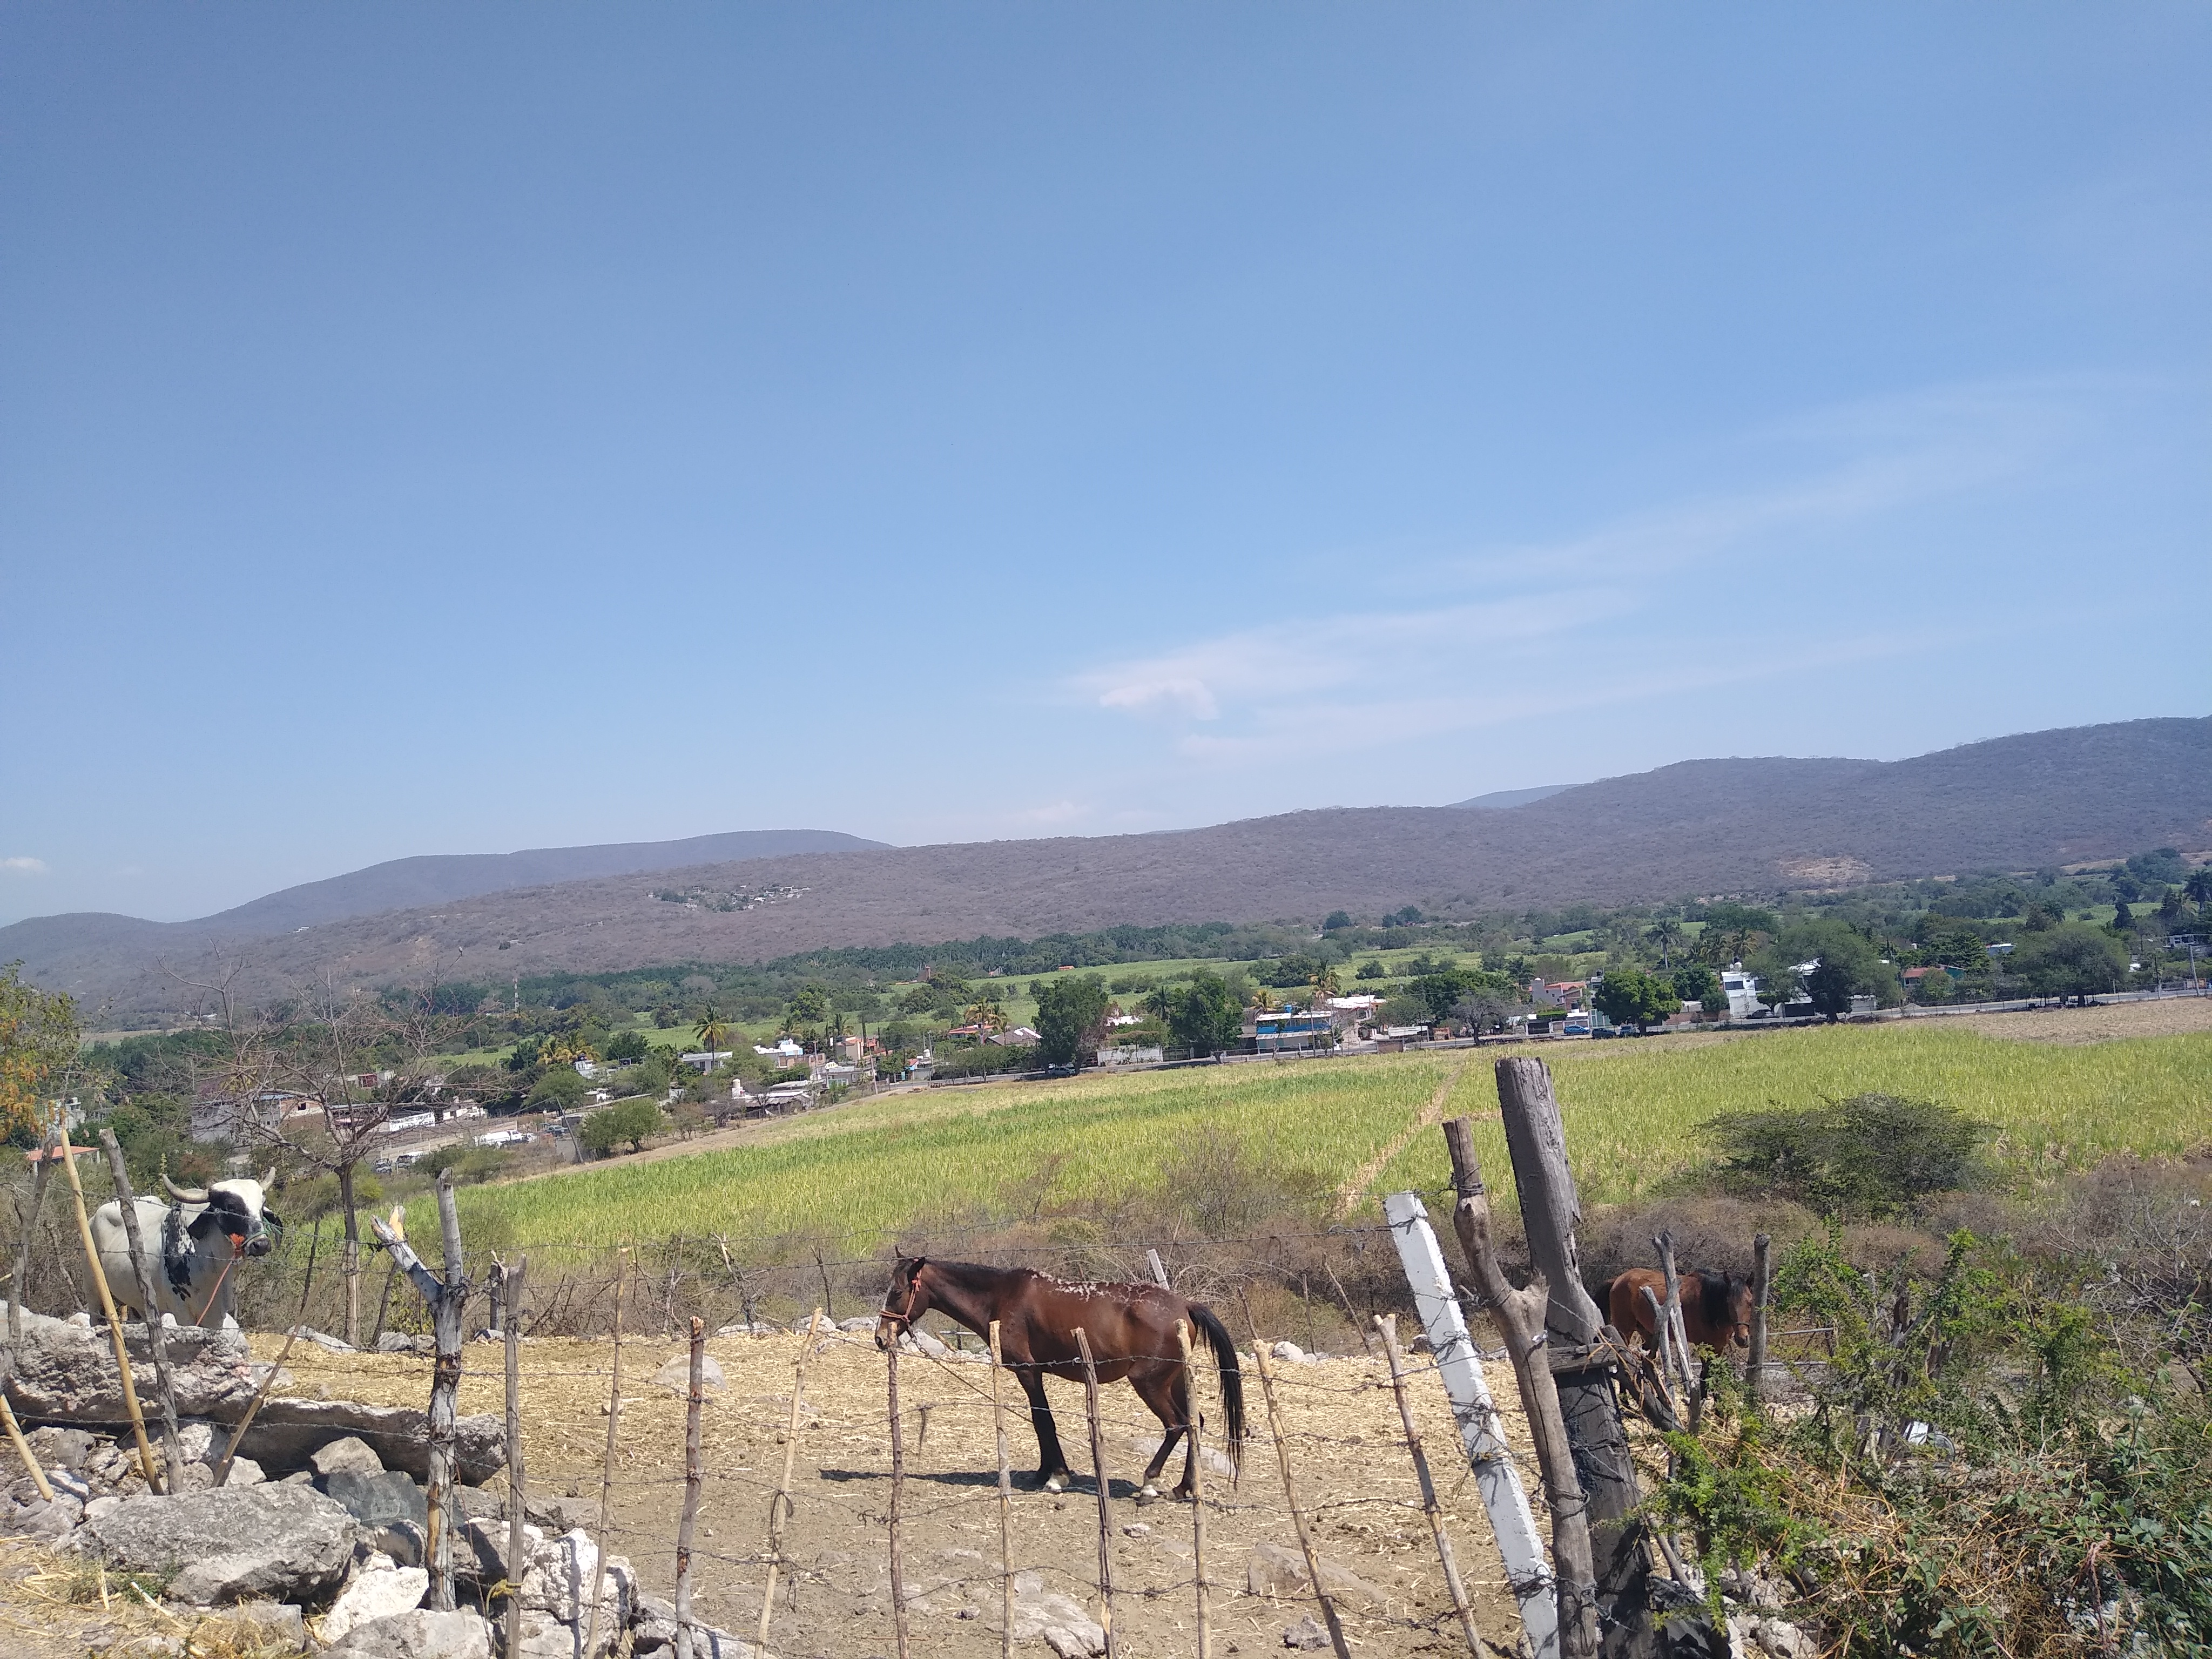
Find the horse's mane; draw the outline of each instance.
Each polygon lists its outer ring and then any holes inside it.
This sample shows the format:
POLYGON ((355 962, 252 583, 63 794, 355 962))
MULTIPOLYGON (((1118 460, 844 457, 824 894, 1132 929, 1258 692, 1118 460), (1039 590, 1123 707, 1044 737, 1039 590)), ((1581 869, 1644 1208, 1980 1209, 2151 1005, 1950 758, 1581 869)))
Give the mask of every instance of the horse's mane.
POLYGON ((1700 1271, 1698 1276, 1704 1318, 1709 1326, 1715 1328, 1732 1324, 1730 1303, 1735 1276, 1723 1273, 1700 1271))

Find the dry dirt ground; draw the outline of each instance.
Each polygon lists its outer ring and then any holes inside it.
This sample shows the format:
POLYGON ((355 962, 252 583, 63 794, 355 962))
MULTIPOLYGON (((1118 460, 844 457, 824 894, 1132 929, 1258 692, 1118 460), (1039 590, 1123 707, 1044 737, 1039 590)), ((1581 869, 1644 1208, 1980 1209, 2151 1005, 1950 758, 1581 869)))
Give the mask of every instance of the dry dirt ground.
MULTIPOLYGON (((1378 1656, 1462 1650, 1382 1361, 1341 1358, 1278 1367, 1277 1389, 1297 1491, 1321 1553, 1373 1586, 1373 1600, 1344 1607, 1359 1653, 1378 1656)), ((858 1658, 893 1652, 886 1518, 891 1504, 884 1359, 866 1335, 819 1340, 804 1383, 785 1554, 799 1570, 779 1591, 770 1645, 777 1654, 858 1658)), ((903 1552, 916 1654, 988 1655, 998 1652, 1000 1529, 988 1364, 904 1357, 900 1367, 906 1449, 903 1552)), ((703 1409, 706 1475, 696 1539, 702 1616, 750 1637, 760 1616, 768 1501, 780 1478, 799 1337, 712 1340, 727 1384, 703 1409)), ((1126 1384, 1103 1390, 1117 1640, 1125 1655, 1195 1652, 1192 1507, 1170 1499, 1137 1504, 1138 1441, 1158 1426, 1126 1384)), ((684 1397, 652 1378, 684 1346, 659 1337, 626 1340, 610 1533, 651 1591, 671 1592, 683 1482, 684 1397)), ((524 1445, 532 1493, 562 1498, 593 1531, 606 1442, 610 1344, 549 1339, 523 1345, 524 1445)), ((1249 1594, 1247 1571, 1255 1543, 1297 1547, 1270 1442, 1248 1443, 1240 1486, 1209 1474, 1207 1559, 1217 1652, 1281 1652, 1283 1629, 1312 1609, 1310 1601, 1249 1594)), ((1036 1448, 1024 1419, 1011 1411, 1007 1435, 1016 1480, 1010 1521, 1014 1564, 1097 1613, 1097 1510, 1091 1479, 1058 1497, 1030 1489, 1036 1448)), ((1412 1356, 1408 1384, 1483 1634, 1505 1642, 1519 1632, 1496 1548, 1458 1445, 1439 1379, 1412 1356)), ((301 1393, 416 1405, 428 1397, 428 1361, 405 1356, 309 1354, 290 1358, 301 1393)), ((500 1348, 471 1344, 461 1393, 465 1413, 503 1410, 500 1348)), ((1087 1472, 1090 1459, 1080 1387, 1051 1383, 1054 1407, 1071 1463, 1087 1472)), ((1511 1443, 1527 1448, 1509 1367, 1490 1366, 1511 1443)), ((1267 1421, 1248 1359, 1248 1408, 1258 1432, 1267 1421)), ((1532 1465, 1523 1474, 1546 1532, 1532 1465)))

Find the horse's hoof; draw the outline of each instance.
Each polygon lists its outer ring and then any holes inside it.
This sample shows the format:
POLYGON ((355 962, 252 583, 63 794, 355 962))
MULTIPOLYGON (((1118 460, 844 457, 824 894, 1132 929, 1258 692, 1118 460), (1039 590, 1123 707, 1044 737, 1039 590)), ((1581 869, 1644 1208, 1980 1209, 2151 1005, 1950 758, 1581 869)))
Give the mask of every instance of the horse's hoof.
POLYGON ((1065 1490, 1061 1479, 1057 1476, 1048 1478, 1044 1483, 1042 1490, 1057 1495, 1065 1490))
POLYGON ((1134 1501, 1140 1505, 1149 1504, 1158 1500, 1159 1495, 1156 1486, 1147 1484, 1139 1489, 1134 1501))

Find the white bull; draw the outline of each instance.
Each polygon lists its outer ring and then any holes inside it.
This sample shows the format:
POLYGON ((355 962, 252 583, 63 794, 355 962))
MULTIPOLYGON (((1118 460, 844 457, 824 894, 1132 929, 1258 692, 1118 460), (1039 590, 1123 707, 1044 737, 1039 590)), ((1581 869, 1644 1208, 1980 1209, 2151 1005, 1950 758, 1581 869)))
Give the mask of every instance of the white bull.
MULTIPOLYGON (((282 1235, 283 1221, 264 1202, 264 1187, 275 1177, 273 1168, 259 1180, 234 1179, 216 1182, 204 1188, 181 1188, 162 1176, 171 1202, 141 1197, 135 1201, 139 1231, 154 1281, 158 1313, 168 1314, 179 1324, 195 1323, 220 1328, 231 1314, 237 1286, 234 1269, 240 1259, 266 1255, 282 1235)), ((119 1309, 142 1317, 146 1314, 118 1200, 100 1206, 91 1218, 93 1237, 112 1298, 119 1309)))

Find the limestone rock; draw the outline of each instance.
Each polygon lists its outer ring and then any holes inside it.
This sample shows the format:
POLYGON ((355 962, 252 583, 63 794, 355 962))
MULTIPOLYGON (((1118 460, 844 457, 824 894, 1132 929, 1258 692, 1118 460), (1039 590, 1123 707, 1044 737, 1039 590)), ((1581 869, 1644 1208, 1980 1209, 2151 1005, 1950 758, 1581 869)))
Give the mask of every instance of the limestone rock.
POLYGON ((1273 1358, 1287 1363, 1298 1364, 1306 1363, 1308 1357, 1304 1351, 1293 1342, 1285 1340, 1275 1342, 1272 1346, 1271 1352, 1273 1358))
POLYGON ((73 1472, 80 1470, 94 1449, 96 1437, 82 1429, 49 1426, 33 1430, 24 1437, 41 1467, 58 1467, 73 1472))
MULTIPOLYGON (((374 1407, 350 1401, 310 1400, 278 1396, 267 1400, 240 1448, 265 1467, 288 1471, 301 1468, 315 1450, 349 1435, 364 1440, 376 1452, 385 1468, 403 1470, 418 1481, 428 1480, 428 1439, 427 1413, 415 1408, 374 1407)), ((504 1419, 490 1413, 460 1417, 456 1423, 457 1474, 463 1482, 481 1482, 505 1470, 504 1419)))
POLYGON ((1042 1639, 1060 1659, 1084 1659, 1105 1651, 1105 1632, 1079 1602, 1063 1594, 1044 1589, 1041 1572, 1028 1570, 1016 1574, 1012 1635, 1017 1642, 1042 1639))
MULTIPOLYGON (((672 1358, 656 1371, 653 1380, 657 1384, 689 1395, 689 1354, 672 1358)), ((725 1376, 719 1364, 711 1355, 705 1355, 702 1362, 702 1392, 719 1390, 726 1386, 725 1376)))
POLYGON ((252 1459, 240 1455, 234 1457, 226 1480, 226 1486, 241 1487, 260 1485, 265 1480, 265 1474, 260 1464, 252 1459))
POLYGON ((1330 1646, 1330 1639, 1326 1627, 1309 1613, 1284 1630, 1282 1639, 1284 1648, 1300 1650, 1318 1650, 1330 1646))
POLYGON ((359 1626, 417 1608, 428 1588, 428 1573, 421 1566, 398 1566, 384 1571, 365 1572, 353 1578, 318 1624, 319 1636, 325 1644, 337 1644, 359 1626))
POLYGON ((375 1475, 382 1474, 386 1467, 375 1449, 365 1440, 350 1435, 323 1445, 312 1453, 307 1461, 318 1476, 326 1479, 341 1473, 375 1475))
POLYGON ((346 1509, 364 1528, 372 1531, 396 1522, 410 1522, 428 1529, 428 1512, 426 1494, 408 1475, 396 1471, 368 1473, 342 1468, 325 1475, 320 1484, 323 1491, 346 1509))
MULTIPOLYGON (((1304 1553, 1263 1541, 1255 1546, 1248 1564, 1248 1591, 1255 1595, 1304 1595, 1311 1594, 1304 1553)), ((1322 1588, 1334 1598, 1380 1607, 1385 1599, 1384 1592, 1339 1564, 1318 1557, 1322 1588)))
MULTIPOLYGON (((673 1650, 678 1627, 673 1604, 656 1596, 641 1595, 639 1602, 639 1618, 632 1631, 632 1652, 638 1655, 666 1653, 673 1650)), ((695 1659, 753 1659, 760 1652, 752 1643, 715 1627, 698 1622, 696 1618, 692 1628, 695 1659)), ((526 1636, 524 1652, 530 1654, 526 1636)))
MULTIPOLYGON (((580 1528, 546 1540, 532 1550, 531 1564, 520 1586, 523 1609, 547 1613, 565 1623, 581 1626, 589 1622, 591 1591, 599 1562, 599 1547, 586 1532, 580 1528)), ((610 1553, 606 1558, 599 1607, 601 1627, 619 1629, 629 1624, 636 1591, 634 1574, 627 1559, 610 1553)))
POLYGON ((33 1496, 29 1504, 0 1504, 0 1533, 57 1541, 66 1537, 79 1525, 86 1510, 80 1500, 57 1489, 55 1498, 51 1503, 33 1496))
POLYGON ((118 1569, 159 1572, 185 1563, 170 1589, 174 1599, 204 1605, 257 1598, 296 1602, 324 1594, 339 1584, 353 1557, 354 1521, 337 1503, 307 1487, 266 1485, 246 1489, 226 1488, 172 1496, 132 1498, 79 1530, 78 1547, 118 1569))
POLYGON ((471 1610, 432 1611, 419 1608, 356 1626, 342 1643, 327 1650, 323 1659, 491 1659, 490 1630, 481 1615, 471 1610))
MULTIPOLYGON (((111 1425, 126 1419, 119 1377, 106 1330, 27 1311, 14 1374, 6 1392, 19 1417, 44 1423, 111 1425)), ((171 1365, 179 1414, 198 1418, 234 1416, 242 1411, 258 1381, 243 1334, 192 1325, 165 1331, 165 1352, 171 1365)), ((146 1326, 142 1322, 124 1325, 125 1343, 136 1375, 152 1377, 154 1371, 146 1326)))

